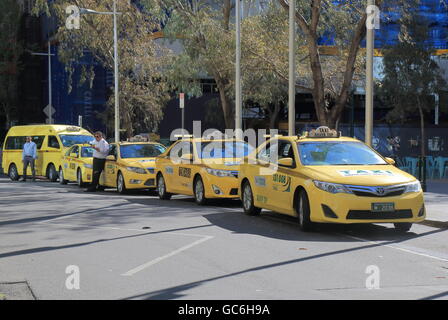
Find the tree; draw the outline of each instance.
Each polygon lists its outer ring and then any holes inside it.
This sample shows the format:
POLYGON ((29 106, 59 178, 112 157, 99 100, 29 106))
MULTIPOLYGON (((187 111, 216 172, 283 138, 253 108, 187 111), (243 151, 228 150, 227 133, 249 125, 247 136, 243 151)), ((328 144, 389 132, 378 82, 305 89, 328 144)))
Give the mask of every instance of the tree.
POLYGON ((234 108, 232 102, 234 94, 234 74, 235 36, 231 29, 231 12, 234 7, 233 0, 141 0, 152 14, 158 12, 158 16, 164 25, 163 31, 164 37, 173 40, 181 40, 183 47, 183 52, 175 58, 173 63, 166 70, 167 79, 171 84, 171 89, 196 96, 201 94, 199 80, 205 75, 212 77, 216 83, 219 93, 220 102, 227 128, 234 128, 234 108))
POLYGON ((384 77, 380 84, 380 93, 384 101, 394 107, 387 116, 388 121, 393 121, 398 119, 404 122, 411 116, 418 113, 420 118, 421 140, 421 155, 423 158, 426 154, 425 119, 425 113, 431 110, 434 104, 432 97, 447 86, 441 75, 438 64, 434 60, 432 56, 432 50, 428 48, 425 41, 428 37, 428 22, 421 16, 414 14, 402 16, 400 34, 398 43, 392 47, 384 51, 384 68, 383 73, 384 77))
POLYGON ((0 12, 0 114, 3 113, 6 120, 6 128, 10 126, 12 120, 14 115, 17 110, 18 96, 18 79, 19 71, 21 66, 20 62, 20 58, 23 52, 23 47, 19 37, 19 32, 22 14, 21 10, 16 0, 2 0, 2 9, 0 12))
MULTIPOLYGON (((157 45, 153 36, 153 31, 158 27, 157 22, 150 15, 138 8, 131 1, 117 1, 117 11, 121 12, 118 18, 119 80, 119 90, 121 127, 125 129, 127 137, 133 136, 135 129, 155 131, 163 115, 162 109, 169 98, 167 83, 164 80, 163 66, 172 58, 167 50, 157 45)), ((57 0, 53 2, 52 7, 48 9, 46 0, 37 0, 35 4, 36 12, 46 12, 55 16, 58 24, 58 28, 54 38, 58 43, 58 57, 66 65, 66 69, 71 75, 78 62, 88 53, 93 55, 94 59, 107 69, 113 70, 114 62, 113 37, 113 18, 109 15, 92 15, 82 14, 80 18, 80 30, 67 30, 65 23, 68 16, 65 11, 68 4, 65 0, 57 0)), ((98 11, 112 11, 112 1, 94 0, 74 0, 69 4, 98 11)), ((113 128, 114 102, 114 96, 112 90, 106 112, 102 116, 109 128, 113 128)), ((95 76, 93 68, 82 67, 81 84, 89 80, 91 86, 95 76)))
MULTIPOLYGON (((316 112, 319 122, 332 128, 336 128, 349 97, 356 70, 363 66, 358 56, 361 42, 365 37, 367 16, 365 12, 366 2, 361 0, 349 1, 305 0, 297 0, 297 7, 295 19, 301 34, 305 40, 305 46, 308 52, 309 64, 311 77, 308 89, 312 93, 316 112), (324 55, 319 45, 319 40, 326 36, 332 36, 335 43, 334 52, 329 55, 324 55)), ((289 11, 289 4, 287 0, 278 0, 279 4, 287 11, 289 11)), ((376 5, 380 7, 382 0, 376 0, 376 5)))

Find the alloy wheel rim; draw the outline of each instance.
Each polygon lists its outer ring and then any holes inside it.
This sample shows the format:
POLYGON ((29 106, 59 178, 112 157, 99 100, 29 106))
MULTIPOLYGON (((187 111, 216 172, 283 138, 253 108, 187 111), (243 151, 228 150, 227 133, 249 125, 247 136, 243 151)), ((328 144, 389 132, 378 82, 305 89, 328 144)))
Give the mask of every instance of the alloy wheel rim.
POLYGON ((304 218, 303 215, 303 199, 300 199, 299 208, 299 219, 300 225, 303 225, 304 218))
POLYGON ((244 205, 247 211, 248 210, 249 210, 251 206, 252 198, 250 187, 247 184, 244 190, 244 205))
POLYGON ((81 186, 82 180, 80 173, 80 171, 78 171, 77 178, 78 185, 81 186))
POLYGON ((164 189, 164 182, 163 177, 159 177, 158 188, 159 194, 163 196, 165 190, 164 189))
POLYGON ((63 170, 61 169, 60 168, 59 175, 60 182, 63 182, 64 179, 63 174, 63 170))
POLYGON ((119 192, 122 192, 123 190, 123 176, 120 174, 118 177, 118 188, 119 192))
POLYGON ((196 189, 195 187, 196 193, 196 197, 198 201, 201 201, 203 198, 203 193, 204 193, 202 181, 198 179, 196 183, 196 189))
POLYGON ((10 173, 11 178, 15 179, 17 176, 17 171, 14 165, 13 167, 12 165, 10 173))

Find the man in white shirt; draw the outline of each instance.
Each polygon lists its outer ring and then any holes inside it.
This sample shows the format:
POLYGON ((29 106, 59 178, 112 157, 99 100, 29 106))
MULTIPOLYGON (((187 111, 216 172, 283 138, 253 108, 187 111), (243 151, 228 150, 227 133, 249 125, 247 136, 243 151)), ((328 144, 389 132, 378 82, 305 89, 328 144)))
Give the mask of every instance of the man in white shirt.
POLYGON ((109 145, 103 137, 102 133, 98 131, 94 135, 95 139, 90 143, 94 149, 93 156, 93 173, 92 182, 89 188, 84 191, 88 192, 95 192, 98 186, 101 173, 104 169, 106 158, 109 152, 109 145))

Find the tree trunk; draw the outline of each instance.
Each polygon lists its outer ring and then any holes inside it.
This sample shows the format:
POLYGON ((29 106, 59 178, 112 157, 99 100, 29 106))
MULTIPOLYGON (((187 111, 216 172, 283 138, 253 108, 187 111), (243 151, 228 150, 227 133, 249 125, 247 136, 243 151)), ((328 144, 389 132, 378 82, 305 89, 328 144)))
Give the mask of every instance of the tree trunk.
POLYGON ((234 129, 235 127, 235 123, 233 113, 233 109, 231 103, 228 98, 225 91, 225 85, 222 81, 215 78, 217 85, 219 93, 221 105, 225 122, 226 129, 234 129))
POLYGON ((270 129, 274 129, 277 128, 278 116, 280 111, 280 107, 279 103, 275 103, 274 108, 273 110, 269 108, 269 117, 270 115, 269 123, 269 127, 270 129))
POLYGON ((424 113, 420 103, 420 99, 417 99, 417 104, 420 115, 421 137, 421 156, 424 157, 426 156, 426 148, 425 139, 426 141, 425 134, 424 117, 424 113))

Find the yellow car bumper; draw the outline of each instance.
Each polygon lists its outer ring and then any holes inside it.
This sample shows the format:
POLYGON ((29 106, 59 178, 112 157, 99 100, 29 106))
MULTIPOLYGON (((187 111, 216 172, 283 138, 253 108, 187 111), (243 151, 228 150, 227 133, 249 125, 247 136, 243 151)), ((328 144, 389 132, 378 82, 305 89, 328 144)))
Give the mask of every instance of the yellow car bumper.
POLYGON ((386 223, 409 222, 420 222, 424 220, 426 215, 423 196, 423 192, 409 193, 391 197, 369 197, 343 193, 332 194, 319 189, 312 184, 312 190, 308 191, 308 195, 310 203, 311 216, 310 217, 313 222, 328 223, 386 223), (391 211, 381 212, 372 210, 373 204, 384 203, 393 204, 395 210, 391 211))
POLYGON ((238 179, 234 177, 217 177, 207 174, 203 178, 205 190, 205 198, 220 198, 227 199, 238 198, 238 179))
POLYGON ((128 175, 125 175, 124 177, 126 189, 149 189, 156 188, 156 175, 154 174, 132 174, 128 175))

